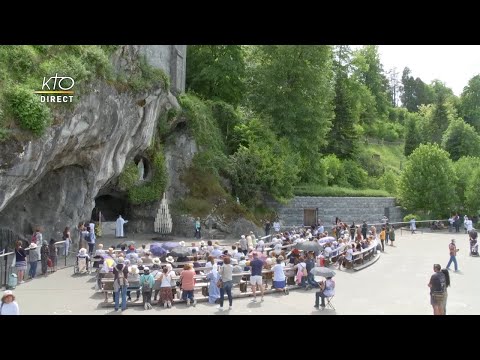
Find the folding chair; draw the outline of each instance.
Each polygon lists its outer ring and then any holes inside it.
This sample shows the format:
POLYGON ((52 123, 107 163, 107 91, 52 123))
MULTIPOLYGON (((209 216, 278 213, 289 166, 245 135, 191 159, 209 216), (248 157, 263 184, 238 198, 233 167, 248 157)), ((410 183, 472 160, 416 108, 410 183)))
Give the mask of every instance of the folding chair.
POLYGON ((334 311, 335 311, 335 309, 332 303, 331 302, 334 297, 334 295, 330 297, 326 297, 325 299, 327 303, 326 304, 326 308, 329 307, 334 311))

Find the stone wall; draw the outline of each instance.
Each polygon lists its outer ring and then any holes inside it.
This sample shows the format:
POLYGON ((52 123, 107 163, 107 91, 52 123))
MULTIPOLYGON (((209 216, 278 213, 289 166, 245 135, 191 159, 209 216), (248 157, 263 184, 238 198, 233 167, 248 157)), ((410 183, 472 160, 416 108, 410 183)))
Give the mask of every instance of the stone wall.
POLYGON ((297 196, 284 206, 277 203, 270 203, 276 210, 279 216, 282 226, 298 226, 304 224, 304 209, 318 209, 318 218, 325 224, 330 224, 334 222, 336 217, 350 224, 351 222, 360 223, 365 220, 368 223, 379 223, 383 216, 387 216, 391 222, 402 221, 402 209, 395 204, 395 198, 355 197, 321 197, 297 196))

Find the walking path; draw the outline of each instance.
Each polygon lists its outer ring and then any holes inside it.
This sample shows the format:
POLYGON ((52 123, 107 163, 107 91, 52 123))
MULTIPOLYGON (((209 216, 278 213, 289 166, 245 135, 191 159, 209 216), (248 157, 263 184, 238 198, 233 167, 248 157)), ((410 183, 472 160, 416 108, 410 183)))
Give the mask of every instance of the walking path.
MULTIPOLYGON (((337 310, 317 310, 313 307, 315 290, 294 290, 287 296, 281 294, 267 295, 264 302, 251 303, 249 299, 234 299, 233 310, 218 311, 215 305, 200 303, 195 307, 187 307, 183 304, 167 309, 157 307, 147 312, 141 307, 133 307, 123 312, 114 313, 112 308, 104 308, 100 306, 104 296, 94 292, 94 276, 73 276, 73 268, 66 268, 44 278, 40 277, 19 286, 14 290, 21 310, 21 314, 81 314, 98 315, 113 314, 132 315, 139 314, 160 315, 199 314, 208 315, 305 314, 309 315, 350 314, 408 314, 431 315, 433 312, 429 302, 429 289, 427 285, 433 272, 433 263, 440 263, 444 268, 449 260, 448 245, 453 237, 457 240, 459 272, 450 271, 452 286, 449 290, 447 314, 480 314, 480 287, 474 285, 478 280, 476 276, 480 267, 480 257, 469 257, 468 236, 464 234, 428 233, 413 235, 397 232, 396 247, 387 246, 385 252, 375 264, 358 272, 336 271, 336 294, 332 302, 337 310)), ((142 238, 137 236, 137 245, 141 244, 142 238)), ((105 244, 109 243, 108 239, 102 239, 105 244)), ((188 244, 191 240, 183 239, 188 244)), ((143 240, 152 239, 145 236, 143 240)), ((110 239, 114 243, 119 240, 110 239)))

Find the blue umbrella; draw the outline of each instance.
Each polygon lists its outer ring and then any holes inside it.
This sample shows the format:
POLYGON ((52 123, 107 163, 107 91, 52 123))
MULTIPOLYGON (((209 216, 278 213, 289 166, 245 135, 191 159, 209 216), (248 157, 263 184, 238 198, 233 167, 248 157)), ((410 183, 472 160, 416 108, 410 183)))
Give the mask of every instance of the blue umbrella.
POLYGON ((170 251, 176 247, 180 246, 179 245, 178 243, 172 242, 165 242, 167 243, 163 243, 162 242, 161 247, 167 250, 168 251, 170 251))
POLYGON ((167 252, 168 251, 164 248, 163 248, 161 244, 155 244, 157 243, 150 245, 150 251, 154 256, 158 256, 159 257, 166 254, 167 252))

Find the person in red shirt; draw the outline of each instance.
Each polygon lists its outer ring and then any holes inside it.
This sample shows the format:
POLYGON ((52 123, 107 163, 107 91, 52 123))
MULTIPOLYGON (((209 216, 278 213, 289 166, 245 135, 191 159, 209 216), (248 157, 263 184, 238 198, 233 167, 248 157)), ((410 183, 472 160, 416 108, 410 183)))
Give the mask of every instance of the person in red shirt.
POLYGON ((454 263, 455 270, 457 273, 458 269, 458 264, 456 259, 456 255, 459 250, 459 249, 456 248, 455 241, 456 240, 452 239, 450 244, 449 245, 450 259, 446 267, 449 271, 450 270, 449 268, 452 262, 454 263))
POLYGON ((192 268, 192 264, 185 264, 183 270, 180 275, 180 279, 182 291, 182 299, 186 301, 189 307, 191 302, 195 307, 196 303, 196 299, 194 299, 194 291, 195 279, 194 281, 195 272, 192 268))

